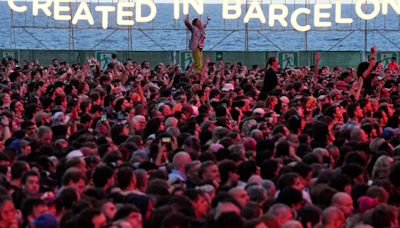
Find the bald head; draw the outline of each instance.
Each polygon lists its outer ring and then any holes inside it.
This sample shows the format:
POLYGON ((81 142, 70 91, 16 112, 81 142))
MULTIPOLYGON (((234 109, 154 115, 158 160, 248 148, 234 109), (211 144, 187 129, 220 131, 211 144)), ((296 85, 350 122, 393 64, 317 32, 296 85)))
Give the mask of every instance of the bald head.
POLYGON ((347 193, 343 192, 339 192, 335 194, 332 199, 332 206, 333 206, 341 210, 344 214, 346 218, 352 214, 354 208, 353 205, 353 200, 351 196, 347 193))
POLYGON ((293 220, 291 220, 285 223, 280 227, 284 228, 303 228, 303 226, 299 221, 293 220))
POLYGON ((240 208, 239 208, 234 204, 230 202, 221 202, 217 204, 215 218, 216 220, 220 215, 224 213, 233 212, 237 214, 238 215, 240 215, 240 208))
POLYGON ((230 189, 228 193, 239 203, 241 207, 245 206, 249 201, 249 197, 247 192, 242 188, 238 187, 236 187, 231 189, 230 189))
POLYGON ((251 137, 256 140, 256 141, 264 139, 263 138, 263 132, 261 130, 257 129, 253 129, 250 133, 250 137, 251 137))
POLYGON ((374 227, 367 224, 359 224, 354 227, 355 228, 372 228, 374 227))
POLYGON ((186 171, 185 170, 185 166, 191 162, 191 158, 189 154, 186 152, 178 152, 178 153, 174 155, 172 163, 173 163, 173 167, 178 170, 182 172, 186 171))
POLYGON ((284 204, 279 203, 277 204, 272 205, 268 211, 268 214, 274 217, 280 225, 282 225, 287 222, 293 219, 293 215, 291 210, 288 206, 284 204))
POLYGON ((348 200, 352 200, 351 196, 347 193, 343 192, 338 192, 333 196, 332 201, 333 206, 335 204, 342 204, 346 201, 348 200))
POLYGON ((345 218, 343 212, 339 209, 335 207, 332 206, 327 208, 322 212, 323 225, 333 227, 343 227, 345 220, 345 218))

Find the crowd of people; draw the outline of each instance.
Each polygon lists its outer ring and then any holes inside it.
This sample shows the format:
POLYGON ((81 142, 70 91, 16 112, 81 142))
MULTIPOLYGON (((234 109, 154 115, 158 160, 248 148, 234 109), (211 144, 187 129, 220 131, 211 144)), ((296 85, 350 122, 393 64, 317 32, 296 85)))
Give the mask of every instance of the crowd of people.
POLYGON ((37 61, 19 61, 5 57, 0 66, 0 228, 26 227, 49 228, 63 227, 102 228, 159 228, 219 227, 246 228, 372 227, 379 228, 398 226, 400 199, 400 163, 398 158, 400 150, 400 120, 399 67, 394 59, 387 69, 375 60, 376 50, 374 46, 368 61, 360 63, 356 68, 319 67, 320 56, 316 53, 314 66, 282 69, 277 58, 270 58, 265 66, 246 66, 240 63, 211 62, 208 56, 200 71, 193 65, 183 70, 177 65, 160 63, 153 67, 149 61, 138 63, 131 59, 120 62, 115 54, 107 69, 102 71, 98 61, 91 57, 86 64, 63 62, 55 58, 50 66, 43 66, 37 61))

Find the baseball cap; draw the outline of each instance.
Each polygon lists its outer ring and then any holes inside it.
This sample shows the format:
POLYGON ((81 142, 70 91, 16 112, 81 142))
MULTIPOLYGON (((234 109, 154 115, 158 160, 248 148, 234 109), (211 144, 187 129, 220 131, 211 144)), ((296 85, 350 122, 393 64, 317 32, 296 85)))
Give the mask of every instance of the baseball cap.
POLYGON ((38 217, 32 222, 35 226, 35 227, 48 228, 58 228, 58 223, 56 219, 52 214, 48 213, 44 213, 38 217))
POLYGON ((66 115, 62 112, 56 112, 52 117, 52 121, 53 125, 66 125, 70 119, 71 118, 67 115, 66 115))
POLYGON ((233 91, 234 89, 234 88, 233 84, 229 83, 225 83, 222 89, 221 90, 221 91, 226 92, 233 91))
POLYGON ((264 116, 265 114, 265 113, 264 109, 260 108, 257 108, 253 110, 253 114, 256 115, 256 114, 259 115, 264 116))

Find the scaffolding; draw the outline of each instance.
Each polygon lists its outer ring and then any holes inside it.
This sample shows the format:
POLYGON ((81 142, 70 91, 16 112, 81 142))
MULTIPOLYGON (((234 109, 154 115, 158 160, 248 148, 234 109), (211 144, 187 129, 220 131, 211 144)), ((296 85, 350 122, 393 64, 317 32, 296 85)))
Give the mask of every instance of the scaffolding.
MULTIPOLYGON (((132 26, 119 26, 115 24, 111 25, 107 30, 103 30, 98 20, 94 25, 82 23, 74 24, 70 21, 59 22, 50 17, 40 16, 35 17, 30 14, 29 10, 24 13, 16 13, 10 10, 10 26, 10 48, 18 49, 19 45, 16 34, 25 33, 39 44, 42 49, 58 49, 58 47, 51 46, 43 37, 43 33, 56 33, 65 34, 68 32, 68 50, 83 49, 89 49, 94 50, 99 48, 104 49, 103 44, 107 42, 112 42, 115 35, 126 37, 126 43, 123 48, 125 50, 138 50, 134 46, 134 37, 141 37, 142 41, 148 42, 147 46, 164 51, 172 48, 166 48, 162 43, 169 40, 177 35, 186 39, 186 42, 178 42, 179 46, 175 46, 171 49, 178 50, 185 50, 190 35, 181 20, 174 20, 171 15, 171 21, 164 22, 154 21, 144 24, 135 24, 132 26), (89 32, 94 30, 101 31, 101 33, 94 33, 91 41, 90 46, 82 48, 82 44, 78 44, 82 39, 82 33, 87 36, 89 32), (153 36, 155 32, 158 36, 153 36)), ((237 20, 225 20, 219 17, 215 21, 223 23, 214 23, 214 18, 207 30, 208 34, 220 34, 212 39, 212 43, 205 49, 210 50, 221 50, 221 44, 233 36, 241 35, 242 39, 236 42, 240 44, 240 50, 245 51, 252 49, 252 43, 260 41, 253 38, 256 34, 262 40, 270 45, 270 50, 279 51, 286 49, 284 45, 279 44, 278 40, 274 34, 289 32, 296 34, 300 34, 292 26, 284 27, 280 26, 270 27, 266 24, 254 22, 246 24, 242 23, 243 15, 237 20)), ((390 37, 391 32, 396 35, 400 29, 400 20, 398 15, 381 15, 379 19, 375 19, 368 22, 356 18, 354 10, 349 10, 345 16, 354 18, 354 23, 347 25, 334 24, 329 28, 312 28, 312 32, 304 32, 303 38, 303 51, 309 51, 312 35, 318 33, 333 32, 342 33, 341 37, 336 40, 328 47, 320 50, 327 50, 334 51, 344 42, 357 33, 364 33, 364 45, 363 50, 366 54, 369 41, 369 34, 374 33, 381 37, 383 41, 400 50, 399 44, 390 37)), ((291 10, 299 6, 309 8, 318 1, 316 0, 284 0, 285 4, 289 5, 291 10)), ((242 8, 247 11, 250 5, 253 1, 257 1, 265 8, 270 4, 275 3, 277 0, 247 0, 242 8)), ((91 10, 97 6, 106 4, 98 0, 85 0, 91 10)), ((74 11, 81 0, 76 0, 73 2, 69 3, 70 10, 69 15, 72 17, 74 11)), ((304 15, 299 22, 309 24, 310 20, 310 15, 304 15)), ((121 0, 112 0, 108 5, 114 5, 121 0)), ((368 11, 368 5, 364 5, 364 12, 368 11)), ((25 5, 29 6, 29 0, 25 0, 25 5)), ((354 5, 356 0, 351 0, 351 4, 354 5)), ((331 9, 331 15, 334 15, 334 9, 331 9)), ((332 0, 327 0, 330 4, 332 0)), ((133 2, 136 0, 127 0, 133 2)))

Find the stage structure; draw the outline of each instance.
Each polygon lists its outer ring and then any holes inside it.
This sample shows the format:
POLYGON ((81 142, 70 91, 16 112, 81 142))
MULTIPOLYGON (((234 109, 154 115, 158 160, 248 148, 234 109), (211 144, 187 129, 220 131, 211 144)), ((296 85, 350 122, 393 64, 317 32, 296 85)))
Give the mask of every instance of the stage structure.
MULTIPOLYGON (((312 27, 309 32, 296 32, 292 26, 283 27, 279 24, 270 28, 267 23, 263 24, 258 20, 251 20, 249 24, 243 23, 243 12, 239 20, 224 20, 221 15, 221 6, 217 4, 213 5, 205 5, 203 19, 207 16, 211 16, 212 20, 207 30, 206 50, 223 50, 234 46, 235 50, 246 51, 262 50, 269 51, 284 51, 291 50, 304 51, 315 50, 336 51, 346 49, 346 42, 354 42, 355 48, 359 51, 367 51, 372 42, 379 40, 379 46, 389 47, 390 50, 400 50, 400 42, 396 41, 400 27, 400 20, 398 15, 391 11, 386 15, 381 14, 373 20, 365 21, 355 15, 354 5, 356 0, 348 0, 349 4, 343 7, 343 16, 355 19, 352 24, 336 24, 333 19, 331 27, 327 28, 312 27), (326 39, 328 33, 329 38, 327 44, 315 46, 315 43, 326 39)), ((136 23, 132 26, 118 26, 115 22, 115 16, 110 15, 109 26, 105 31, 101 26, 100 13, 94 10, 96 6, 113 5, 119 2, 115 0, 105 2, 98 0, 88 0, 86 1, 93 13, 95 20, 94 24, 83 23, 73 24, 69 21, 57 21, 52 17, 47 17, 43 13, 33 17, 30 9, 23 13, 10 12, 11 25, 10 40, 10 48, 19 49, 19 36, 28 36, 37 42, 41 49, 98 50, 110 49, 117 50, 156 50, 160 51, 175 50, 186 50, 188 40, 190 36, 183 23, 184 16, 182 12, 179 20, 173 20, 173 5, 156 3, 158 8, 157 17, 150 23, 136 23), (59 46, 60 42, 68 46, 59 46)), ((282 0, 278 2, 287 4, 290 12, 299 7, 311 8, 318 0, 282 0)), ((242 7, 243 11, 247 10, 252 1, 258 1, 267 13, 269 4, 277 2, 273 0, 246 0, 242 7)), ((300 24, 309 24, 312 17, 312 15, 304 15, 298 19, 300 24)), ((69 4, 71 17, 75 11, 80 1, 74 0, 77 2, 63 4, 69 4)), ((372 11, 372 6, 364 4, 364 12, 372 11)), ((326 0, 325 3, 335 4, 335 0, 326 0)), ((31 8, 30 1, 25 0, 25 5, 31 8)), ((335 19, 334 6, 330 11, 335 19)), ((197 16, 192 9, 191 17, 197 16)), ((23 0, 17 4, 23 4, 23 0)))

